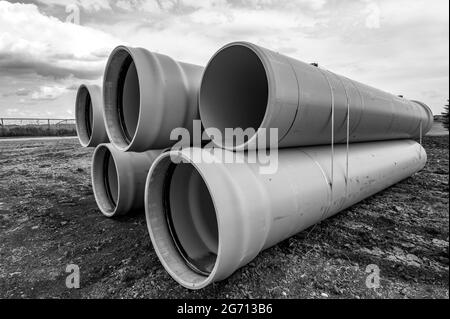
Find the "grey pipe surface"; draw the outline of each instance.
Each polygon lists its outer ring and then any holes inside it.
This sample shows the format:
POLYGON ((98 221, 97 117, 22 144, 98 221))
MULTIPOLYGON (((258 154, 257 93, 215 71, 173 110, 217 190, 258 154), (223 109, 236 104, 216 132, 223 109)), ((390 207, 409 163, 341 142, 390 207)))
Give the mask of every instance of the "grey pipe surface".
POLYGON ((113 217, 143 210, 145 182, 148 171, 155 158, 162 152, 160 151, 149 151, 141 153, 127 152, 122 152, 118 150, 110 144, 100 144, 95 150, 93 156, 91 170, 92 185, 95 199, 100 210, 106 217, 113 217))
MULTIPOLYGON (((272 246, 366 198, 414 174, 423 168, 427 159, 424 149, 416 142, 407 140, 353 144, 349 156, 349 172, 346 176, 346 145, 336 146, 333 171, 330 164, 329 146, 283 149, 278 152, 278 170, 272 175, 259 174, 260 165, 246 162, 225 164, 211 149, 190 148, 161 154, 152 165, 147 178, 145 194, 145 207, 148 230, 155 250, 161 262, 170 275, 183 286, 192 289, 199 289, 226 278, 256 257, 259 252, 272 246), (195 158, 204 158, 197 162, 195 158)), ((244 160, 244 152, 233 153, 244 160)))
POLYGON ((423 103, 405 99, 322 69, 250 43, 242 42, 234 42, 223 47, 211 58, 205 69, 200 89, 199 106, 201 119, 207 132, 209 128, 217 128, 223 135, 226 128, 253 128, 257 134, 249 134, 248 139, 237 143, 233 140, 215 139, 210 135, 216 145, 230 149, 239 150, 255 147, 260 129, 278 128, 278 147, 291 147, 330 144, 333 130, 335 143, 345 143, 347 139, 347 115, 349 115, 349 142, 416 138, 430 130, 433 122, 433 115, 430 109, 423 103))
POLYGON ((102 89, 96 85, 83 85, 78 88, 75 105, 76 128, 79 141, 83 147, 95 147, 100 144, 109 142, 104 122, 103 113, 103 106, 102 89))
POLYGON ((152 149, 163 149, 171 146, 177 142, 170 139, 170 133, 174 128, 181 127, 192 131, 193 119, 199 119, 198 106, 198 93, 203 67, 186 63, 178 62, 165 55, 154 53, 142 48, 119 46, 112 51, 106 66, 104 78, 104 112, 108 135, 112 144, 122 151, 129 151, 140 152, 152 149))

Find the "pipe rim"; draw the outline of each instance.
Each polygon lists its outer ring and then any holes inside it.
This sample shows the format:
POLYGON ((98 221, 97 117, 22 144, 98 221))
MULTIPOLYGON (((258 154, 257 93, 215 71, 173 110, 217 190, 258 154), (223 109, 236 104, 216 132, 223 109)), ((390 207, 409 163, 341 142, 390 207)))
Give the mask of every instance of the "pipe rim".
POLYGON ((76 97, 75 107, 76 127, 77 135, 81 145, 84 147, 90 147, 93 138, 94 126, 94 104, 89 86, 83 84, 79 86, 76 97))
POLYGON ((271 117, 269 110, 269 106, 273 104, 276 93, 274 74, 270 61, 262 49, 258 46, 252 43, 244 41, 237 41, 226 44, 222 47, 211 57, 206 66, 203 74, 198 96, 199 104, 199 112, 201 120, 205 127, 205 132, 207 133, 206 128, 208 127, 204 120, 205 116, 204 103, 202 103, 202 94, 206 72, 208 68, 217 56, 219 54, 225 50, 234 47, 243 47, 249 50, 257 56, 264 69, 267 82, 267 102, 265 106, 265 113, 254 135, 251 136, 248 140, 241 144, 237 145, 231 145, 216 141, 211 138, 211 141, 218 147, 233 151, 241 151, 249 148, 257 144, 257 138, 261 130, 262 129, 267 128, 271 117))
POLYGON ((109 144, 101 144, 96 147, 94 152, 91 167, 91 177, 94 197, 101 212, 107 217, 114 217, 117 213, 120 203, 121 193, 120 182, 121 178, 117 166, 117 161, 113 150, 109 144), (114 166, 116 176, 117 190, 116 200, 114 200, 110 190, 111 185, 105 173, 107 169, 109 159, 112 159, 114 166))
POLYGON ((128 151, 132 150, 134 144, 138 133, 142 116, 142 108, 143 110, 141 84, 143 80, 140 70, 137 66, 136 60, 138 60, 134 51, 134 48, 121 45, 117 47, 111 52, 106 65, 103 81, 103 95, 104 103, 103 112, 108 136, 112 144, 121 151, 128 151), (125 83, 125 79, 130 68, 133 62, 135 66, 139 92, 137 120, 135 125, 131 134, 125 123, 124 116, 123 99, 119 106, 118 100, 123 98, 123 94, 125 83))
POLYGON ((428 122, 426 128, 422 128, 423 132, 422 130, 423 135, 430 131, 433 125, 434 119, 433 113, 431 109, 428 105, 423 102, 416 100, 409 100, 419 105, 424 109, 427 114, 428 118, 428 122))
POLYGON ((145 212, 148 231, 155 251, 161 263, 170 276, 181 285, 186 288, 195 290, 203 288, 214 282, 222 259, 221 228, 221 220, 220 215, 217 210, 217 205, 211 188, 200 167, 187 156, 180 151, 170 151, 161 154, 156 158, 148 173, 145 188, 145 212), (214 207, 215 217, 217 224, 217 254, 214 266, 209 274, 201 274, 193 270, 186 262, 185 257, 181 255, 179 250, 171 234, 170 226, 168 226, 165 209, 163 207, 164 196, 162 184, 167 182, 169 166, 176 165, 171 160, 175 158, 181 163, 189 164, 200 176, 206 187, 214 207))

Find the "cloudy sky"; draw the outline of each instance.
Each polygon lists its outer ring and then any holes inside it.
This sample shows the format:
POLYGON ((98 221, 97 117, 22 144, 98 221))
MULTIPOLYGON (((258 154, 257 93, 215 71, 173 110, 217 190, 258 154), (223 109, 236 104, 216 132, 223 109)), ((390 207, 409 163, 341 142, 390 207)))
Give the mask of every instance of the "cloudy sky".
POLYGON ((82 83, 100 83, 108 54, 116 45, 123 44, 138 46, 169 55, 178 60, 204 65, 217 49, 228 42, 240 40, 250 41, 306 62, 318 62, 321 66, 359 81, 408 98, 421 100, 430 105, 436 115, 440 113, 449 95, 449 0, 211 0, 65 0, 0 1, 0 117, 51 117, 74 118, 73 107, 77 86, 82 83))

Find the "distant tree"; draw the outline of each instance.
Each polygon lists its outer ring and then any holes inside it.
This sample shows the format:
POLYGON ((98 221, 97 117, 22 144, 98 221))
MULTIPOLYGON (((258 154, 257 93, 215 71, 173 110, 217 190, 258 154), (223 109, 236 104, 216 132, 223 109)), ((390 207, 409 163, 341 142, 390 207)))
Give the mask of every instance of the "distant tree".
POLYGON ((443 124, 445 128, 449 129, 449 100, 447 100, 447 105, 444 106, 444 112, 441 113, 443 117, 443 124))

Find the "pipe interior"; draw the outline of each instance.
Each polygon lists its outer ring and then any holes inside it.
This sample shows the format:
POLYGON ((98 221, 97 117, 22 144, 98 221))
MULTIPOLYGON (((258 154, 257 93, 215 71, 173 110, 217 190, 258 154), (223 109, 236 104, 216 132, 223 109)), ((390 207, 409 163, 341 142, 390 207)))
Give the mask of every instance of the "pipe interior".
POLYGON ((153 171, 148 190, 148 199, 147 220, 148 226, 154 237, 154 244, 159 251, 162 263, 183 282, 194 286, 206 280, 214 268, 218 254, 219 238, 217 218, 212 198, 207 186, 197 169, 191 164, 187 163, 173 164, 169 157, 161 159, 153 171))
POLYGON ((77 94, 76 103, 76 123, 78 136, 84 146, 88 145, 92 136, 93 126, 93 107, 91 97, 88 90, 85 86, 81 86, 77 94))
POLYGON ((109 151, 105 153, 103 172, 104 187, 107 194, 109 200, 113 206, 117 206, 118 194, 118 182, 117 171, 113 157, 109 151))
POLYGON ((120 147, 127 147, 132 141, 136 133, 140 112, 140 92, 138 72, 133 58, 127 50, 122 48, 114 52, 110 58, 105 74, 105 82, 106 88, 104 92, 105 106, 105 119, 110 133, 110 137, 113 142, 120 147))
POLYGON ((265 115, 268 102, 268 81, 264 65, 260 59, 254 51, 246 46, 238 45, 234 45, 225 48, 218 52, 211 60, 205 70, 202 81, 200 92, 200 111, 202 121, 206 128, 217 128, 224 136, 225 128, 240 128, 244 129, 251 128, 256 131, 260 126, 265 115))
POLYGON ((113 214, 117 206, 119 194, 119 189, 118 174, 114 158, 109 149, 105 146, 98 149, 94 155, 93 168, 93 182, 94 190, 99 207, 105 214, 113 214))
POLYGON ((140 103, 140 96, 138 75, 134 61, 127 60, 129 64, 124 65, 122 73, 120 74, 118 92, 120 98, 118 105, 118 111, 120 115, 121 127, 126 140, 130 143, 134 136, 136 131, 139 117, 140 103))
POLYGON ((89 137, 93 136, 92 135, 93 121, 93 108, 92 101, 89 93, 87 95, 85 103, 85 120, 86 130, 89 137))

